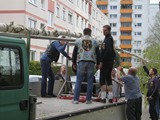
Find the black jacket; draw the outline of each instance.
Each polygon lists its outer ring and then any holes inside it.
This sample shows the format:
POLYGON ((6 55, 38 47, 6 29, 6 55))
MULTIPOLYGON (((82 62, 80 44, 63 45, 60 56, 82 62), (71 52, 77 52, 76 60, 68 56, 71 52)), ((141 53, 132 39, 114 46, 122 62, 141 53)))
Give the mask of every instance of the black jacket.
POLYGON ((115 57, 114 45, 113 44, 113 39, 111 35, 112 34, 107 34, 109 35, 105 36, 105 38, 101 46, 101 50, 100 61, 103 63, 107 62, 114 61, 115 57))

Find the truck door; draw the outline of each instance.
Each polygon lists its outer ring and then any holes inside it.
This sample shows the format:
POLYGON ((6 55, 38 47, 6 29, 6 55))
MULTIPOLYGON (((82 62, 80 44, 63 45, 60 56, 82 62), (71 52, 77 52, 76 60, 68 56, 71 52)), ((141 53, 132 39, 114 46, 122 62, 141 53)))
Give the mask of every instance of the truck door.
POLYGON ((5 45, 1 40, 2 38, 0 37, 0 120, 28 120, 29 105, 28 104, 28 71, 28 64, 26 54, 26 47, 24 43, 22 45, 22 42, 14 44, 16 43, 12 42, 5 42, 5 45))

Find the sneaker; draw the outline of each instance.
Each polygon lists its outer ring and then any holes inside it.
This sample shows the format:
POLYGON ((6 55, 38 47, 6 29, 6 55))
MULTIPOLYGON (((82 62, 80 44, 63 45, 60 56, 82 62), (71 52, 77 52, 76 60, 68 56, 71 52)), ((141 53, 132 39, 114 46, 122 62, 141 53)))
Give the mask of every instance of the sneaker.
POLYGON ((102 103, 106 103, 106 99, 101 99, 100 102, 102 103))
POLYGON ((53 94, 49 94, 45 96, 48 98, 57 97, 57 96, 53 94))
POLYGON ((94 102, 100 102, 101 98, 96 98, 92 100, 96 101, 94 102))
POLYGON ((86 104, 92 104, 92 101, 88 101, 87 99, 86 104))
POLYGON ((79 102, 75 100, 71 102, 74 104, 78 104, 79 102))
POLYGON ((113 99, 109 99, 108 101, 109 103, 113 103, 113 99))

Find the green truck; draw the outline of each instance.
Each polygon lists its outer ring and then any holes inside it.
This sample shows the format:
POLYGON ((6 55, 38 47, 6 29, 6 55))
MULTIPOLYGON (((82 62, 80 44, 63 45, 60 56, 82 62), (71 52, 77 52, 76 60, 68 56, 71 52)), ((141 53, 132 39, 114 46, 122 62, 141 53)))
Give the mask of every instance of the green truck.
MULTIPOLYGON (((84 119, 89 120, 103 120, 107 118, 107 120, 116 120, 114 119, 122 120, 126 120, 125 109, 125 101, 121 101, 117 103, 109 104, 105 104, 94 102, 90 106, 83 103, 76 105, 71 103, 71 100, 64 100, 56 98, 37 98, 33 95, 30 95, 29 88, 29 75, 28 62, 29 58, 28 54, 29 50, 24 39, 21 39, 25 36, 2 33, 0 33, 0 120, 42 120, 46 119, 51 120, 60 120, 58 119, 67 120, 80 120, 84 119)), ((37 37, 29 34, 26 36, 27 40, 30 40, 30 37, 35 38, 37 37)), ((5 30, 3 29, 1 30, 1 24, 0 26, 0 31, 5 30)), ((46 39, 44 36, 40 38, 46 39)))

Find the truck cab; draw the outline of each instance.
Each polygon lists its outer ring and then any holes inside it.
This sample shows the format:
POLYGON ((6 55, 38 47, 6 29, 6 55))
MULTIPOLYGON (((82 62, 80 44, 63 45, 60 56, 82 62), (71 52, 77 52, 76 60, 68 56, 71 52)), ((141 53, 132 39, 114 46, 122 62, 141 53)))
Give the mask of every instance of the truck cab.
POLYGON ((8 37, 0 36, 0 120, 28 120, 29 118, 29 101, 28 72, 28 61, 27 54, 26 45, 24 40, 19 38, 8 37))

